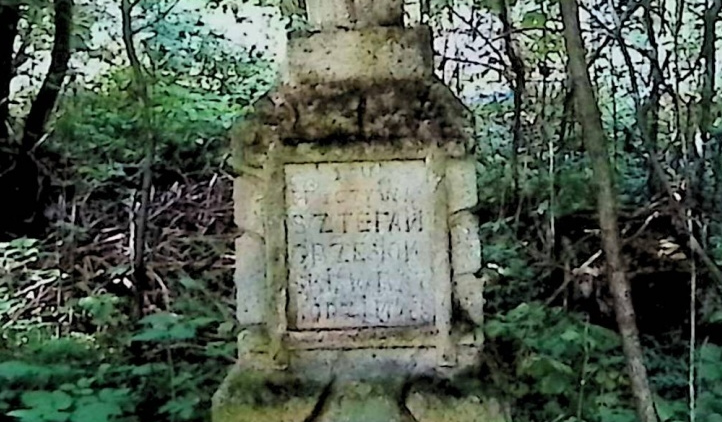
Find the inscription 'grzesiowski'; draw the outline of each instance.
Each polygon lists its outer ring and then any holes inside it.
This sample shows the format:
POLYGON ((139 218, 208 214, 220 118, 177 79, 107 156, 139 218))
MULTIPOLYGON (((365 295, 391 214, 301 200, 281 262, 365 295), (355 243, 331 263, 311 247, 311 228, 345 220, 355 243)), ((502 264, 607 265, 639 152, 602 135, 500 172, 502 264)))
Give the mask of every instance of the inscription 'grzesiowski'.
POLYGON ((433 193, 424 161, 392 161, 386 162, 300 164, 286 165, 286 213, 290 298, 289 320, 296 329, 319 329, 419 325, 433 323, 434 314, 431 257, 430 227, 432 223, 433 193))

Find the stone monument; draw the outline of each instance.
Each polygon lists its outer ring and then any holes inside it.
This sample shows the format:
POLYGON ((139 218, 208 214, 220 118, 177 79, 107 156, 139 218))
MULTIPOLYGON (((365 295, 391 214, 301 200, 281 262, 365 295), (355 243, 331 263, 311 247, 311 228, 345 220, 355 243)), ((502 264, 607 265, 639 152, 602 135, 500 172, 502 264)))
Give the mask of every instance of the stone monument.
POLYGON ((309 422, 504 421, 499 404, 464 389, 458 379, 472 378, 482 350, 482 283, 475 275, 481 264, 477 217, 470 211, 477 203, 476 171, 466 109, 433 74, 430 31, 427 27, 403 27, 403 0, 306 0, 309 20, 315 29, 310 34, 290 39, 282 86, 257 104, 254 116, 239 127, 234 135, 235 167, 239 174, 234 185, 235 219, 241 233, 236 242, 237 317, 241 327, 238 362, 214 397, 213 422, 309 422))

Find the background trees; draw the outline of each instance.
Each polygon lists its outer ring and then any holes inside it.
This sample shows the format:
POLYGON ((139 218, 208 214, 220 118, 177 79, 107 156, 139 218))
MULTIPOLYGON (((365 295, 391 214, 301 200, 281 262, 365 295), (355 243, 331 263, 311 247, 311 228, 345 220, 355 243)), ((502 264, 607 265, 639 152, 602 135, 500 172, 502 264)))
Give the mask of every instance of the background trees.
MULTIPOLYGON (((160 419, 201 420, 209 399, 233 354, 234 330, 228 279, 233 264, 229 254, 233 230, 226 144, 228 131, 273 84, 285 33, 305 28, 298 2, 280 1, 281 13, 223 1, 127 1, 124 20, 120 0, 0 1, 0 199, 0 231, 0 259, 0 379, 11 387, 0 393, 0 412, 21 420, 81 420, 94 412, 110 420, 134 420, 154 413, 160 419), (139 235, 139 211, 146 211, 145 235, 139 235), (137 52, 131 61, 122 31, 137 52)), ((541 0, 434 0, 421 5, 409 0, 407 22, 427 21, 434 29, 437 72, 477 116, 477 151, 484 266, 481 275, 486 280, 488 353, 483 384, 512 403, 516 420, 605 421, 635 420, 633 402, 606 276, 605 254, 597 217, 590 139, 576 120, 580 107, 566 72, 568 58, 559 3, 541 0)), ((722 247, 718 85, 719 2, 699 0, 579 0, 587 72, 596 95, 618 203, 621 266, 627 270, 656 408, 662 421, 722 418, 719 326, 722 247)))

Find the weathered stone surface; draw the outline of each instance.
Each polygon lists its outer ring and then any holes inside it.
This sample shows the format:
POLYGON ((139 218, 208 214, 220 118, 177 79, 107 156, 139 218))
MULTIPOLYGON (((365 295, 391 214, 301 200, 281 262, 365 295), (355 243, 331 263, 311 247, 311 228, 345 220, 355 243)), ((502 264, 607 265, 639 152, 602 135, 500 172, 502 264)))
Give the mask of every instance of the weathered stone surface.
POLYGON ((405 161, 302 164, 285 166, 288 239, 290 309, 288 323, 298 329, 316 329, 418 325, 432 323, 434 316, 434 295, 431 242, 431 227, 433 220, 434 193, 429 182, 429 172, 423 160, 405 161))
POLYGON ((508 412, 498 401, 491 399, 482 400, 478 397, 470 396, 457 398, 453 397, 441 397, 436 395, 414 392, 408 398, 406 402, 407 407, 417 422, 509 422, 508 412))
POLYGON ((338 380, 368 380, 403 379, 409 376, 427 377, 452 376, 478 363, 478 342, 473 336, 469 336, 458 346, 457 359, 457 366, 439 369, 437 349, 430 347, 380 348, 371 347, 363 348, 300 350, 293 350, 289 370, 300 375, 304 378, 320 382, 324 382, 332 377, 338 380))
POLYGON ((292 86, 304 84, 313 84, 355 80, 376 81, 380 80, 423 79, 431 76, 432 68, 430 49, 430 33, 424 29, 409 29, 388 27, 348 31, 325 32, 314 34, 307 38, 295 39, 290 41, 284 82, 292 86))
POLYGON ((252 176, 241 176, 234 179, 234 191, 233 195, 234 205, 234 219, 237 226, 243 231, 254 233, 260 236, 264 236, 263 207, 263 202, 265 187, 262 179, 252 176))
POLYGON ((484 280, 476 277, 472 274, 463 274, 455 276, 453 280, 454 292, 454 296, 460 307, 470 318, 473 322, 479 326, 483 325, 484 317, 483 311, 484 301, 483 294, 484 284, 484 280))
POLYGON ((333 395, 327 401, 324 411, 318 418, 318 422, 414 422, 403 413, 397 402, 392 386, 386 385, 378 385, 366 383, 349 383, 336 388, 333 395))
POLYGON ((479 226, 478 217, 467 211, 462 211, 450 217, 451 247, 452 267, 453 273, 458 275, 463 274, 476 273, 481 267, 481 245, 479 235, 479 226))
POLYGON ((467 133, 467 108, 438 80, 397 80, 375 81, 355 79, 344 81, 296 86, 282 86, 278 92, 266 97, 256 105, 256 116, 240 124, 234 131, 234 162, 241 161, 260 168, 264 164, 269 146, 277 142, 292 146, 312 141, 327 149, 330 145, 348 148, 360 143, 372 141, 375 147, 394 148, 400 140, 408 140, 420 145, 443 144, 451 157, 465 156, 473 144, 467 133))
POLYGON ((266 266, 266 254, 264 242, 259 236, 250 233, 246 233, 236 240, 236 268, 234 276, 236 288, 237 318, 241 326, 260 324, 265 323, 268 295, 265 276, 266 266))
POLYGON ((468 159, 466 160, 448 160, 447 165, 446 178, 448 197, 449 214, 452 214, 462 210, 467 210, 477 205, 478 199, 476 165, 473 160, 468 159))
POLYGON ((310 416, 322 393, 323 386, 299 380, 284 372, 257 371, 237 364, 228 375, 219 389, 214 395, 212 401, 212 421, 219 422, 303 422, 310 416))
POLYGON ((309 22, 317 29, 327 29, 339 27, 359 27, 377 25, 383 26, 392 25, 401 25, 403 18, 403 0, 306 0, 309 22))

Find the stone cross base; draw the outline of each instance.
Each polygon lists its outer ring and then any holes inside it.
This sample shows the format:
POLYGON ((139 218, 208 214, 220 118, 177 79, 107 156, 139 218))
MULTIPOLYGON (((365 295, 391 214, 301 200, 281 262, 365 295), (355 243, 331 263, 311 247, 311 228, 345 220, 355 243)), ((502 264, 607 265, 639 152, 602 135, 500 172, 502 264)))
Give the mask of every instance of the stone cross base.
POLYGON ((332 381, 324 384, 291 378, 287 372, 261 373, 236 367, 228 377, 214 397, 213 422, 505 422, 509 421, 509 410, 505 408, 495 399, 485 398, 471 391, 463 391, 462 382, 447 384, 442 388, 420 380, 408 382, 396 380, 354 381, 332 381))

